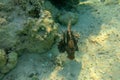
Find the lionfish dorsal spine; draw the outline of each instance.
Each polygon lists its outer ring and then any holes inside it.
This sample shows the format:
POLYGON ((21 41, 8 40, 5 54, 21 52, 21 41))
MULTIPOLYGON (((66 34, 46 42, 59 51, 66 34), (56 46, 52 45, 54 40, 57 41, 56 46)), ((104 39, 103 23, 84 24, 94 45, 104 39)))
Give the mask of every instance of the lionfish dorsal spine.
POLYGON ((68 33, 70 37, 70 39, 72 39, 71 32, 71 20, 69 20, 68 25, 68 30, 67 28, 68 32, 68 33))

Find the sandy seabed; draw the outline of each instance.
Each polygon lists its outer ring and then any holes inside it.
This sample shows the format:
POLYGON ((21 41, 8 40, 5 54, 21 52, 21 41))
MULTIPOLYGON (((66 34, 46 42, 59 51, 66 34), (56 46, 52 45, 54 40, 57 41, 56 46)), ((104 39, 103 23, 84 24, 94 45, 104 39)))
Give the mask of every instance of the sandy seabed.
POLYGON ((55 44, 51 50, 43 54, 32 54, 27 53, 21 56, 19 59, 17 66, 10 72, 5 76, 3 80, 120 80, 120 75, 119 77, 120 71, 120 14, 119 16, 120 10, 120 5, 117 3, 108 2, 110 3, 101 2, 98 0, 87 0, 89 1, 81 2, 80 4, 78 8, 77 8, 79 15, 79 19, 77 23, 73 26, 72 27, 73 30, 78 32, 80 33, 80 37, 78 45, 79 47, 79 51, 75 53, 75 60, 72 61, 67 58, 65 53, 60 54, 57 49, 57 45, 55 44), (56 60, 54 58, 56 55, 59 61, 59 65, 54 65, 56 64, 54 60, 56 60))

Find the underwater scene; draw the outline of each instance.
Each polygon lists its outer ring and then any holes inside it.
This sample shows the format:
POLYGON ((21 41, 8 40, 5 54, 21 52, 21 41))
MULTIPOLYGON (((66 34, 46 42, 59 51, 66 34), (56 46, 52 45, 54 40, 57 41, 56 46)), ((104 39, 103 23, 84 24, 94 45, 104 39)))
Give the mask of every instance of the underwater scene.
POLYGON ((120 80, 120 0, 0 0, 0 80, 120 80))

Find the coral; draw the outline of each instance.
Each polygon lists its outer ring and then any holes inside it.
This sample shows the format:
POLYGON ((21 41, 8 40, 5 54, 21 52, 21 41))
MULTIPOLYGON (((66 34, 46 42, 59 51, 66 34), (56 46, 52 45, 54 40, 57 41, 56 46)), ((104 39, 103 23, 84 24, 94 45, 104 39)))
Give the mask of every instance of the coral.
POLYGON ((78 14, 76 13, 70 12, 66 12, 62 14, 58 17, 58 21, 62 24, 65 25, 67 25, 69 20, 71 20, 71 24, 73 25, 73 24, 77 23, 78 19, 78 14), (63 14, 64 14, 64 15, 63 16, 63 14))
POLYGON ((5 11, 9 11, 13 10, 13 6, 10 4, 9 4, 11 0, 1 0, 0 3, 0 10, 3 11, 1 10, 5 11))
POLYGON ((5 66, 1 69, 1 73, 7 73, 8 72, 16 66, 17 62, 17 53, 15 52, 11 52, 7 55, 8 59, 8 60, 5 66))
POLYGON ((0 27, 0 48, 6 49, 7 48, 11 48, 15 45, 17 40, 16 33, 16 25, 14 24, 7 24, 9 25, 4 25, 0 27), (3 35, 4 35, 4 36, 3 37, 3 35))
POLYGON ((50 11, 52 14, 53 18, 54 18, 59 15, 60 11, 49 1, 45 1, 43 6, 45 9, 46 10, 50 11))
POLYGON ((38 18, 40 17, 40 10, 41 12, 43 2, 40 0, 14 0, 13 3, 15 5, 19 5, 26 13, 28 15, 31 17, 38 18))
POLYGON ((4 49, 0 49, 0 80, 4 75, 5 74, 15 67, 17 63, 17 54, 18 53, 14 52, 7 53, 4 49))
POLYGON ((6 54, 4 50, 0 49, 0 69, 4 66, 5 66, 7 59, 7 58, 6 54))
POLYGON ((41 53, 49 50, 54 42, 55 42, 55 40, 57 32, 57 28, 58 26, 53 20, 50 12, 45 10, 45 11, 42 12, 41 18, 36 20, 37 19, 31 19, 27 21, 29 22, 26 22, 25 28, 21 31, 18 33, 20 40, 18 47, 18 49, 21 49, 26 50, 30 52, 41 53))
POLYGON ((8 24, 4 25, 1 25, 0 30, 0 49, 1 47, 0 52, 0 80, 4 75, 5 74, 15 67, 15 66, 17 62, 17 53, 13 52, 11 52, 9 53, 16 43, 17 39, 16 35, 15 31, 16 33, 16 25, 12 24, 8 24))
POLYGON ((4 18, 0 18, 0 25, 4 25, 7 24, 7 20, 4 18))
POLYGON ((1 10, 6 6, 4 4, 0 2, 0 10, 1 10))
POLYGON ((32 80, 39 80, 38 76, 34 75, 32 78, 32 80))
POLYGON ((4 0, 0 2, 0 25, 4 25, 8 23, 8 20, 7 19, 10 15, 14 9, 15 7, 12 6, 14 5, 11 5, 9 0, 4 0))

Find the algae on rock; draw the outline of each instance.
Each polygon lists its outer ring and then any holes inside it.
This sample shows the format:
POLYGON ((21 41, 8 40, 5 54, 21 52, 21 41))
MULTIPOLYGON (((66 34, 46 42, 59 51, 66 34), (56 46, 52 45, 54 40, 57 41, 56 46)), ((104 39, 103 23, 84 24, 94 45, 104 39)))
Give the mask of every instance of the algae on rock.
POLYGON ((17 39, 16 34, 17 28, 15 24, 10 24, 2 26, 0 28, 0 48, 6 49, 9 48, 13 48, 16 43, 17 39), (4 36, 3 37, 3 35, 4 35, 4 36))
POLYGON ((5 66, 7 59, 7 58, 6 54, 4 50, 0 49, 0 69, 5 66))
POLYGON ((8 53, 3 49, 0 49, 0 80, 4 75, 5 74, 7 73, 16 66, 17 62, 17 53, 16 52, 12 52, 8 53))
POLYGON ((42 8, 43 2, 42 0, 14 0, 12 1, 14 5, 19 5, 23 10, 24 12, 25 10, 26 16, 29 16, 35 18, 39 18, 40 16, 40 12, 42 8))
POLYGON ((7 20, 4 18, 0 18, 0 25, 4 25, 7 24, 7 20))
POLYGON ((16 66, 17 62, 17 55, 19 55, 15 52, 11 52, 6 56, 8 57, 7 60, 8 60, 5 66, 1 69, 1 73, 7 73, 8 72, 16 66))
POLYGON ((57 29, 58 25, 56 24, 52 18, 51 14, 50 12, 45 10, 46 11, 43 11, 41 16, 40 19, 31 19, 27 21, 29 22, 26 22, 24 29, 18 33, 20 41, 19 42, 18 49, 25 50, 30 51, 28 52, 42 53, 49 50, 55 41, 55 40, 57 33, 57 29))

